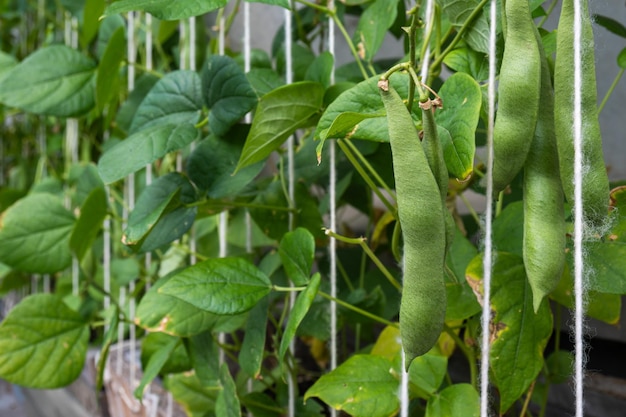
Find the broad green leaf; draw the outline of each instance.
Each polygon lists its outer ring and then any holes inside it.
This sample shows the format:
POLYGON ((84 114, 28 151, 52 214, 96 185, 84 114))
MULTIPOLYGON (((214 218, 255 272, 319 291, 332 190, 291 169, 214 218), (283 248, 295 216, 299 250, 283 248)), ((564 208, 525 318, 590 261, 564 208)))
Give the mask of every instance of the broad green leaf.
POLYGON ((386 326, 379 335, 375 343, 370 352, 373 355, 382 356, 392 361, 400 355, 401 355, 401 341, 399 329, 398 327, 390 326, 386 326))
POLYGON ((472 290, 465 279, 465 272, 468 264, 478 253, 476 247, 456 228, 454 239, 450 247, 446 261, 447 265, 454 274, 454 279, 450 278, 446 273, 445 277, 446 293, 448 302, 446 312, 446 320, 450 321, 466 319, 480 312, 481 308, 472 290))
POLYGON ((79 38, 81 47, 86 50, 100 28, 100 18, 105 8, 105 0, 93 0, 85 2, 83 17, 83 24, 81 25, 79 38))
MULTIPOLYGON (((498 252, 495 257, 492 274, 492 282, 490 306, 493 313, 491 332, 491 369, 494 383, 498 388, 500 395, 500 413, 506 412, 511 406, 528 388, 535 379, 544 365, 543 352, 552 332, 552 316, 548 303, 542 303, 535 315, 533 309, 532 292, 527 281, 522 258, 513 254, 498 252)), ((467 270, 467 280, 477 293, 482 293, 483 262, 481 254, 469 263, 467 270)))
POLYGON ((104 189, 104 185, 101 179, 96 166, 94 162, 90 162, 85 164, 75 164, 70 168, 69 181, 70 186, 75 187, 75 192, 72 197, 72 206, 82 206, 93 191, 97 188, 104 189))
POLYGON ((603 27, 614 34, 623 38, 626 38, 626 27, 621 23, 609 17, 601 15, 595 14, 593 16, 593 23, 594 23, 603 27))
MULTIPOLYGON (((591 317, 614 325, 618 325, 620 320, 622 295, 618 294, 604 293, 592 290, 586 291, 586 309, 585 314, 591 317)), ((574 279, 569 265, 565 265, 562 277, 557 286, 550 295, 551 298, 567 308, 574 309, 574 279)))
POLYGON ((444 59, 444 63, 453 70, 459 72, 463 72, 468 74, 478 81, 483 81, 488 79, 488 60, 486 55, 466 47, 462 47, 453 50, 448 53, 444 59))
POLYGON ((305 80, 320 83, 326 88, 330 87, 331 81, 331 74, 334 68, 334 58, 327 50, 318 55, 308 69, 305 75, 305 80))
POLYGON ((248 2, 261 3, 273 5, 280 6, 284 8, 289 9, 291 8, 289 0, 244 0, 248 2))
POLYGON ((115 96, 118 92, 120 84, 120 66, 126 56, 126 47, 125 28, 119 27, 110 38, 99 64, 96 76, 96 104, 99 112, 102 112, 105 107, 115 96))
POLYGON ((215 404, 221 387, 216 379, 213 385, 208 385, 202 384, 194 372, 186 372, 184 373, 167 375, 164 379, 164 385, 167 390, 172 393, 173 397, 183 408, 189 417, 205 417, 215 410, 215 404))
POLYGON ((75 222, 73 214, 66 209, 60 199, 50 194, 40 193, 29 195, 14 204, 1 215, 0 222, 0 262, 20 271, 34 273, 54 273, 62 270, 71 265, 70 238, 75 222))
POLYGON ((259 98, 284 85, 284 79, 276 72, 272 69, 268 68, 252 68, 246 75, 247 78, 251 86, 259 98))
POLYGON ((113 16, 109 16, 103 19, 100 24, 98 31, 98 38, 96 44, 96 56, 101 59, 108 45, 111 38, 116 31, 120 28, 125 28, 125 22, 124 18, 118 15, 113 16))
POLYGON ((227 417, 241 417, 241 406, 237 395, 237 391, 235 383, 231 375, 227 364, 223 363, 220 368, 220 382, 222 386, 222 389, 219 393, 216 401, 215 408, 216 415, 227 417))
POLYGON ((568 382, 569 378, 572 376, 574 359, 572 352, 561 350, 553 352, 546 358, 547 377, 551 384, 560 384, 568 382))
POLYGON ((166 277, 157 281, 144 296, 141 300, 136 311, 135 323, 146 330, 152 332, 163 332, 174 336, 187 337, 201 333, 213 327, 219 318, 219 316, 200 309, 188 302, 182 300, 176 297, 160 293, 159 290, 171 277, 166 277))
MULTIPOLYGON (((389 142, 386 115, 377 84, 380 77, 377 75, 359 83, 339 95, 326 109, 319 121, 315 131, 315 138, 320 140, 317 150, 318 158, 320 157, 324 142, 328 139, 349 137, 353 139, 361 139, 382 142, 389 142), (356 123, 350 126, 349 121, 353 118, 356 123), (347 116, 341 115, 348 112, 347 116), (362 119, 357 121, 357 117, 362 119)), ((408 97, 408 75, 403 73, 396 73, 389 79, 390 83, 402 98, 408 97)), ((422 114, 416 99, 413 108, 415 121, 417 119, 416 114, 422 114)))
POLYGON ((319 111, 322 105, 324 90, 321 84, 310 82, 300 82, 281 87, 265 95, 259 100, 252 126, 235 171, 263 160, 282 145, 287 138, 294 133, 297 129, 306 125, 309 119, 319 111))
MULTIPOLYGON (((299 43, 292 43, 291 54, 293 82, 304 81, 306 74, 315 61, 316 57, 312 50, 310 48, 299 43)), ((286 58, 284 45, 282 45, 276 56, 276 69, 278 73, 284 75, 286 72, 286 58)), ((285 31, 281 31, 279 36, 283 35, 285 31)))
POLYGON ((74 49, 61 45, 52 45, 37 50, 5 74, 0 82, 0 102, 9 107, 16 107, 32 113, 62 117, 74 117, 83 115, 94 107, 94 85, 93 81, 96 65, 94 61, 74 49))
MULTIPOLYGON (((483 8, 483 13, 479 15, 464 34, 464 38, 471 48, 479 52, 487 54, 489 50, 489 34, 488 9, 483 8)), ((474 11, 479 4, 481 0, 441 0, 443 14, 451 21, 452 25, 458 29, 463 26, 468 18, 474 11)))
POLYGON ((447 372, 448 359, 444 356, 431 351, 414 359, 411 363, 409 370, 409 378, 411 391, 415 392, 416 396, 427 400, 439 390, 443 382, 447 372))
POLYGON ((293 307, 289 315, 289 319, 287 323, 279 349, 279 354, 278 358, 281 363, 287 351, 292 340, 295 337, 297 329, 307 313, 317 295, 321 281, 321 274, 315 273, 312 278, 306 289, 301 292, 297 297, 293 307))
POLYGON ((70 309, 60 297, 49 294, 36 294, 23 299, 0 324, 0 377, 12 383, 32 388, 51 389, 68 385, 76 379, 82 371, 87 351, 89 336, 89 327, 80 314, 70 309))
POLYGON ((119 130, 126 136, 127 132, 129 132, 134 117, 139 106, 156 83, 158 82, 159 78, 151 74, 142 74, 136 81, 134 89, 129 94, 126 100, 121 105, 116 115, 115 121, 119 130))
POLYGON ((191 359, 191 364, 199 380, 206 385, 210 385, 219 373, 220 351, 221 349, 218 344, 213 338, 211 330, 208 330, 195 335, 185 340, 189 359, 191 359))
POLYGON ((136 133, 115 145, 102 155, 98 163, 98 169, 104 183, 109 184, 121 179, 155 161, 170 152, 183 148, 195 140, 198 135, 198 130, 191 124, 168 124, 154 126, 136 133))
POLYGON ((179 342, 176 347, 172 350, 163 366, 158 374, 178 373, 188 371, 192 368, 190 357, 182 342, 185 341, 179 337, 173 336, 165 333, 157 332, 148 333, 141 341, 141 365, 144 370, 152 356, 174 341, 179 342))
POLYGON ((105 16, 132 11, 143 11, 151 14, 161 20, 179 20, 201 15, 225 6, 229 0, 188 0, 182 1, 160 0, 119 0, 109 5, 105 11, 105 16))
POLYGON ((130 134, 156 126, 190 124, 196 124, 202 109, 202 86, 200 78, 194 71, 181 70, 170 73, 159 80, 152 88, 137 109, 131 124, 130 134))
POLYGON ((116 258, 111 261, 111 275, 114 280, 120 287, 127 285, 131 282, 139 278, 141 272, 139 264, 139 259, 130 257, 126 258, 116 258))
POLYGON ((493 239, 496 249, 501 252, 507 252, 521 256, 523 255, 523 201, 517 201, 506 206, 504 210, 494 219, 493 226, 493 239))
POLYGON ((396 19, 398 0, 378 0, 371 3, 362 14, 359 20, 355 34, 353 38, 354 44, 358 46, 360 57, 366 61, 371 61, 381 47, 387 31, 393 24, 396 19))
POLYGON ((171 337, 161 348, 154 352, 152 354, 147 364, 144 368, 142 377, 139 384, 134 391, 135 398, 141 400, 143 396, 146 387, 159 373, 177 346, 181 341, 179 338, 171 337))
POLYGON ((92 245, 96 238, 98 233, 102 227, 103 222, 107 215, 107 200, 104 188, 94 188, 82 205, 80 211, 80 215, 73 228, 69 243, 71 249, 79 261, 81 260, 87 251, 92 245))
POLYGON ((18 64, 17 60, 13 56, 1 51, 0 52, 0 84, 2 81, 3 75, 9 72, 9 70, 18 64))
POLYGON ((399 382, 391 361, 381 356, 357 354, 345 361, 337 368, 321 377, 309 388, 304 397, 305 401, 312 397, 317 397, 335 409, 343 411, 354 417, 386 417, 394 415, 398 411, 399 405, 398 392, 399 382))
MULTIPOLYGON (((160 225, 168 217, 184 218, 183 213, 194 209, 184 207, 184 203, 192 203, 195 199, 195 190, 186 178, 181 174, 174 172, 161 177, 144 189, 135 204, 135 208, 129 215, 127 227, 122 238, 123 243, 127 245, 137 245, 142 246, 148 234, 160 225)), ((179 229, 170 242, 178 238, 189 229, 184 227, 179 229)), ((150 246, 162 246, 154 243, 150 246)))
POLYGON ((463 180, 469 177, 473 171, 475 147, 475 132, 479 119, 482 100, 481 90, 477 82, 470 75, 463 73, 456 73, 448 78, 441 88, 438 94, 443 99, 443 108, 435 112, 435 119, 438 126, 444 128, 449 132, 449 136, 440 136, 445 160, 450 176, 463 180))
POLYGON ((199 143, 190 156, 187 163, 187 172, 191 181, 200 189, 206 192, 209 197, 215 199, 237 196, 248 184, 254 180, 264 166, 263 161, 246 167, 233 174, 243 147, 231 139, 226 139, 211 135, 205 140, 199 143))
POLYGON ((622 241, 610 241, 608 242, 588 242, 585 244, 586 258, 586 268, 590 271, 594 271, 590 274, 589 281, 589 289, 593 291, 609 294, 626 294, 626 242, 622 241))
POLYGON ((242 313, 251 309, 261 299, 270 292, 272 285, 268 277, 252 264, 241 258, 212 258, 205 261, 189 267, 176 274, 159 289, 159 293, 175 297, 200 309, 214 314, 227 315, 242 313))
POLYGON ((264 393, 256 391, 252 391, 252 392, 242 395, 240 399, 245 408, 255 417, 280 417, 284 416, 283 411, 275 399, 264 393))
POLYGON ((209 59, 202 72, 202 92, 205 104, 210 108, 209 119, 209 126, 212 133, 218 136, 224 136, 231 127, 253 109, 257 102, 256 93, 250 85, 243 71, 232 57, 213 55, 209 59))
POLYGON ((284 235, 279 246, 279 252, 283 265, 288 276, 296 286, 307 285, 308 282, 314 258, 315 247, 315 243, 313 235, 305 229, 301 227, 284 235))
POLYGON ((480 417, 480 399, 477 390, 469 384, 455 384, 447 387, 439 393, 430 398, 427 404, 425 417, 448 417, 453 416, 476 417, 480 417))
POLYGON ((267 330, 267 323, 269 303, 269 299, 265 297, 251 310, 248 320, 239 356, 239 363, 242 369, 247 375, 256 379, 260 374, 262 362, 264 355, 267 330))

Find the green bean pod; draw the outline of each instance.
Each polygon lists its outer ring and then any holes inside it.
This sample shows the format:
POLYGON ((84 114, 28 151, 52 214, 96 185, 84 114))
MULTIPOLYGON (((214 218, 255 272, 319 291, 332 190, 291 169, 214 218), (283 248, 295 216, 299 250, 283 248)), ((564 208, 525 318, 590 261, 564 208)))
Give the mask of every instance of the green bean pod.
POLYGON ((451 214, 446 207, 446 203, 448 188, 449 176, 437 130, 437 126, 434 117, 434 107, 430 107, 430 100, 427 100, 419 105, 422 109, 422 125, 423 131, 422 144, 426 158, 439 188, 443 206, 446 235, 446 239, 445 252, 447 253, 449 248, 453 241, 455 233, 456 226, 451 214))
MULTIPOLYGON (((592 26, 588 13, 588 2, 583 0, 581 45, 583 78, 581 83, 582 115, 582 149, 585 167, 582 185, 583 213, 585 220, 594 225, 602 224, 608 213, 610 187, 603 157, 601 133, 598 119, 596 83, 592 26)), ((574 190, 574 145, 573 141, 574 115, 574 38, 573 30, 574 20, 573 0, 563 0, 557 35, 557 41, 554 82, 555 94, 555 124, 562 184, 568 201, 573 202, 574 190)))
POLYGON ((499 94, 493 141, 494 151, 493 181, 494 193, 499 193, 509 184, 521 170, 525 162, 535 130, 539 107, 541 74, 539 50, 534 34, 535 27, 531 17, 528 0, 506 0, 505 12, 507 28, 505 39, 504 53, 500 70, 498 90, 499 94))
POLYGON ((538 117, 535 133, 524 168, 523 187, 524 220, 523 255, 526 272, 533 295, 533 305, 536 313, 544 297, 555 289, 561 278, 565 261, 566 232, 563 203, 564 197, 560 177, 554 122, 554 98, 550 72, 538 32, 536 32, 541 58, 541 96, 540 101, 541 111, 538 117))
POLYGON ((445 229, 442 204, 439 188, 426 159, 423 149, 419 144, 418 132, 406 107, 396 91, 389 85, 388 80, 380 80, 378 86, 386 110, 393 164, 399 218, 403 234, 404 245, 403 264, 403 286, 400 310, 400 328, 407 369, 414 358, 426 353, 435 345, 443 328, 446 306, 446 294, 443 269, 445 258, 445 229))

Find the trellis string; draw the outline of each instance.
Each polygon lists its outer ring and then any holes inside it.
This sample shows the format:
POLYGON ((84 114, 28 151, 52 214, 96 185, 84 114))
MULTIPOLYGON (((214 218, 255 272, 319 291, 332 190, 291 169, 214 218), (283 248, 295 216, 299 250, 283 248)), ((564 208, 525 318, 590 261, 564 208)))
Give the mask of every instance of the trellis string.
POLYGON ((497 0, 492 0, 490 4, 489 60, 488 105, 487 150, 488 154, 487 158, 486 179, 486 199, 484 249, 483 268, 483 293, 481 323, 482 330, 480 380, 480 417, 489 417, 489 386, 490 346, 490 329, 491 313, 490 302, 493 255, 492 229, 494 192, 492 175, 494 158, 493 141, 493 135, 495 116, 495 104, 496 92, 495 88, 496 70, 496 48, 497 0))

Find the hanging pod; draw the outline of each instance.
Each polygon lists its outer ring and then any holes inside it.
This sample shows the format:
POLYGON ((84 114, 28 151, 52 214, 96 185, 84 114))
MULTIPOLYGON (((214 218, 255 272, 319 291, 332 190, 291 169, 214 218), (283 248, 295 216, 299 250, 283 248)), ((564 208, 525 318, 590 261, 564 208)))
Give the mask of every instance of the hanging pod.
POLYGON ((403 285, 400 310, 400 332, 408 370, 413 359, 428 352, 435 344, 443 328, 446 308, 446 296, 443 267, 445 259, 445 248, 446 240, 442 201, 439 189, 419 140, 418 134, 410 114, 401 98, 386 80, 380 80, 379 89, 387 116, 399 217, 404 240, 403 267, 403 285))
POLYGON ((504 53, 500 70, 498 90, 498 109, 494 129, 494 154, 493 179, 494 195, 504 190, 521 170, 526 160, 535 130, 539 108, 540 86, 541 78, 539 49, 534 34, 535 27, 531 17, 528 0, 507 0, 505 5, 506 31, 504 53))
POLYGON ((580 85, 575 86, 574 67, 574 7, 573 0, 563 0, 557 33, 557 40, 554 81, 555 97, 555 125, 562 185, 568 201, 574 203, 574 88, 580 88, 581 98, 582 130, 582 149, 584 169, 582 188, 584 222, 597 226, 602 224, 608 213, 610 187, 603 157, 601 133, 598 117, 593 35, 591 23, 588 13, 588 4, 586 0, 581 1, 582 26, 580 43, 582 75, 580 85))

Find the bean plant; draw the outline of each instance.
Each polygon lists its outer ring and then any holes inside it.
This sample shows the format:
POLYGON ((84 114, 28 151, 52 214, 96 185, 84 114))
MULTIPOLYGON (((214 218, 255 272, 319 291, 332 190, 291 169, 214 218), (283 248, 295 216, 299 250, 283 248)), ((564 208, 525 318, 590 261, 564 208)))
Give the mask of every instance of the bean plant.
MULTIPOLYGON (((21 386, 50 389, 72 384, 83 368, 88 349, 99 349, 97 386, 100 390, 110 349, 118 341, 118 325, 134 326, 141 343, 141 372, 134 394, 140 400, 150 382, 157 378, 190 416, 285 416, 289 405, 288 380, 295 381, 296 416, 328 415, 330 407, 356 417, 392 416, 400 412, 399 387, 404 370, 408 371, 410 416, 479 416, 480 332, 490 332, 491 407, 495 416, 545 416, 551 386, 570 380, 572 355, 561 341, 563 312, 573 307, 572 248, 572 0, 564 0, 557 30, 543 26, 550 15, 558 16, 557 1, 509 0, 497 3, 497 106, 495 132, 493 253, 491 300, 482 306, 484 218, 480 207, 486 192, 489 69, 489 0, 437 0, 428 26, 424 1, 382 0, 303 1, 257 0, 261 7, 292 10, 292 49, 286 52, 284 27, 277 28, 270 51, 253 49, 247 72, 242 51, 229 46, 220 55, 219 30, 228 38, 244 3, 240 0, 168 1, 44 1, 10 0, 0 8, 0 295, 29 292, 0 322, 0 378, 21 386), (340 66, 326 47, 330 23, 352 56, 340 66), (189 37, 178 23, 195 18, 195 71, 182 61, 189 37), (78 157, 74 161, 62 138, 70 120, 78 125, 78 157), (329 229, 330 169, 335 169, 335 202, 340 216, 337 230, 329 229), (136 61, 127 58, 127 12, 135 12, 136 61), (335 239, 338 279, 335 297, 330 281, 329 240, 335 239), (337 305, 337 346, 330 346, 330 303, 337 305), (64 27, 73 21, 78 40, 74 47, 63 44, 64 27), (489 330, 479 327, 482 308, 493 311, 489 330), (286 53, 293 54, 293 82, 287 83, 286 53), (330 369, 331 350, 337 349, 338 367, 330 369), (125 78, 134 70, 134 88, 128 89, 125 78), (218 242, 226 218, 226 245, 218 242), (130 283, 131 292, 123 300, 119 292, 130 283), (330 167, 330 149, 336 150, 335 166, 330 167), (396 42, 395 54, 381 50, 396 42), (284 146, 293 139, 293 156, 284 146)), ((621 295, 626 293, 626 187, 609 183, 602 155, 590 20, 585 20, 582 91, 586 161, 584 184, 588 317, 614 325, 620 321, 621 295)), ((608 97, 626 67, 626 48, 614 62, 601 63, 618 74, 608 97)), ((624 25, 599 15, 595 23, 624 37, 624 25)), ((252 32, 274 29, 253 24, 252 32)))

